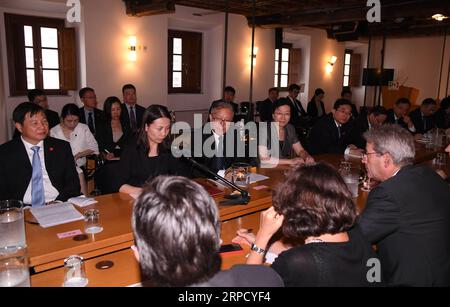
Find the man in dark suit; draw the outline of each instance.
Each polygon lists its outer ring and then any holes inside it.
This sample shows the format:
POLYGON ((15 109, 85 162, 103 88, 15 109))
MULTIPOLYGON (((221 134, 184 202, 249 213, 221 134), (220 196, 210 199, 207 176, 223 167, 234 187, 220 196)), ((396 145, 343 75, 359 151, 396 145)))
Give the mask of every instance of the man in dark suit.
POLYGON ((416 132, 414 125, 411 119, 408 115, 411 106, 411 102, 406 98, 399 98, 395 103, 393 109, 388 110, 388 116, 386 122, 387 123, 395 124, 399 125, 405 129, 406 129, 412 133, 416 132))
POLYGON ((446 129, 450 128, 450 96, 448 96, 441 101, 439 109, 435 113, 433 117, 437 127, 441 129, 446 129))
POLYGON ((352 115, 351 102, 344 99, 339 99, 335 102, 332 113, 318 120, 311 130, 308 138, 309 150, 310 154, 334 153, 343 154, 346 150, 348 145, 346 136, 349 128, 348 122, 352 115))
POLYGON ((234 102, 236 91, 233 87, 229 86, 224 87, 223 98, 212 102, 209 110, 209 114, 211 114, 213 107, 214 109, 218 103, 224 102, 229 103, 233 108, 234 115, 235 117, 238 112, 238 104, 234 102))
POLYGON ((70 144, 64 141, 48 137, 49 127, 44 111, 39 105, 27 102, 19 105, 13 112, 13 119, 22 136, 0 146, 0 200, 15 199, 34 206, 40 206, 56 200, 65 201, 69 198, 80 195, 80 185, 70 144))
POLYGON ((365 132, 370 130, 381 125, 386 121, 387 115, 387 110, 383 107, 378 106, 368 110, 368 116, 362 113, 356 120, 351 123, 351 126, 347 135, 347 143, 352 144, 359 148, 364 149, 366 145, 366 142, 363 136, 365 132))
POLYGON ((363 234, 370 243, 377 245, 383 278, 391 286, 450 286, 450 190, 446 183, 430 168, 422 165, 416 166, 412 165, 415 155, 415 148, 413 136, 405 130, 395 125, 383 125, 368 132, 365 136, 367 141, 366 152, 363 158, 369 176, 381 182, 377 187, 370 192, 365 208, 359 218, 359 225, 363 234))
POLYGON ((272 115, 273 113, 273 106, 278 99, 279 94, 279 90, 278 89, 274 87, 275 88, 270 88, 268 94, 268 98, 261 102, 257 103, 257 110, 260 116, 260 121, 263 122, 271 122, 273 119, 272 115))
POLYGON ((93 135, 97 138, 97 132, 100 126, 105 124, 105 117, 103 112, 97 108, 97 104, 98 104, 96 95, 95 90, 89 87, 84 87, 79 92, 79 96, 84 105, 85 106, 80 108, 80 123, 87 124, 89 128, 93 135))
POLYGON ((353 120, 360 116, 356 105, 353 103, 352 98, 352 92, 350 88, 351 87, 344 87, 342 91, 341 92, 341 98, 344 99, 348 100, 351 102, 352 106, 352 116, 351 120, 353 120))
POLYGON ((422 102, 421 106, 417 108, 409 114, 409 116, 414 125, 417 134, 423 134, 436 127, 434 120, 433 115, 436 111, 437 107, 437 104, 435 100, 431 98, 427 98, 422 102))
POLYGON ((45 111, 45 114, 47 118, 47 120, 49 124, 49 129, 53 128, 54 127, 60 123, 60 118, 57 112, 50 110, 49 107, 47 96, 44 91, 43 91, 39 89, 35 89, 28 92, 28 96, 29 102, 35 103, 42 107, 45 111))
MULTIPOLYGON (((57 112, 50 110, 49 107, 48 100, 46 95, 45 92, 39 89, 33 89, 28 92, 28 101, 32 103, 36 103, 37 104, 43 108, 48 122, 49 124, 49 129, 53 128, 54 127, 60 123, 60 118, 57 112)), ((20 133, 16 128, 14 132, 13 138, 19 137, 20 133)))
POLYGON ((143 107, 137 104, 137 98, 136 89, 134 85, 130 84, 125 84, 122 89, 123 96, 123 100, 121 118, 122 126, 127 126, 131 130, 133 134, 137 134, 141 128, 143 116, 146 109, 143 107))
MULTIPOLYGON (((210 130, 203 128, 202 131, 194 131, 191 140, 191 149, 192 155, 198 162, 203 164, 216 173, 221 170, 229 168, 233 163, 240 162, 253 162, 246 155, 245 148, 245 144, 238 136, 236 129, 229 128, 233 125, 233 108, 229 103, 221 102, 215 105, 210 114, 210 122, 206 125, 210 125, 210 130), (195 142, 200 136, 203 142, 195 142), (202 145, 200 149, 194 147, 202 145)), ((205 176, 205 174, 194 171, 194 177, 205 176)))
POLYGON ((305 120, 307 117, 307 113, 303 107, 302 104, 297 98, 300 92, 300 87, 296 84, 291 84, 288 88, 288 96, 282 99, 284 99, 289 101, 291 105, 291 118, 290 123, 295 126, 293 127, 299 128, 297 127, 307 128, 306 126, 307 121, 305 120))

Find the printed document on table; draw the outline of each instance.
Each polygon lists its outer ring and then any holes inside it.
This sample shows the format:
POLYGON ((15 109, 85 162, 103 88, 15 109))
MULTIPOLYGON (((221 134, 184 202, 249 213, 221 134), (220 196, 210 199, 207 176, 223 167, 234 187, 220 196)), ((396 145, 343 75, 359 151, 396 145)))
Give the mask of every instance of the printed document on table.
POLYGON ((62 224, 69 223, 74 221, 83 220, 83 215, 77 210, 74 207, 71 203, 66 202, 66 203, 57 204, 40 207, 31 208, 30 210, 33 215, 42 228, 46 228, 62 224))

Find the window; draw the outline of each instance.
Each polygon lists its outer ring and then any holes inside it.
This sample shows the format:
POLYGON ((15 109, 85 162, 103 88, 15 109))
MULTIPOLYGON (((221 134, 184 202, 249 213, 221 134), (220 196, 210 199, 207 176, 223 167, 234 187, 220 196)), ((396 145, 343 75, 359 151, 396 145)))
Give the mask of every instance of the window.
POLYGON ((344 69, 343 86, 346 87, 350 85, 351 66, 353 50, 345 50, 344 65, 344 69))
POLYGON ((275 70, 274 83, 274 87, 281 88, 287 88, 289 84, 289 75, 290 63, 291 49, 292 45, 284 44, 282 49, 275 49, 275 70))
POLYGON ((60 94, 67 94, 67 90, 76 90, 76 67, 75 44, 75 34, 74 29, 65 28, 63 19, 54 19, 39 17, 5 14, 5 24, 7 44, 9 77, 10 85, 10 96, 17 96, 26 95, 28 90, 39 88, 45 90, 47 94, 51 95, 60 94))
POLYGON ((201 93, 201 81, 202 59, 202 33, 181 31, 169 30, 168 53, 168 93, 201 93))

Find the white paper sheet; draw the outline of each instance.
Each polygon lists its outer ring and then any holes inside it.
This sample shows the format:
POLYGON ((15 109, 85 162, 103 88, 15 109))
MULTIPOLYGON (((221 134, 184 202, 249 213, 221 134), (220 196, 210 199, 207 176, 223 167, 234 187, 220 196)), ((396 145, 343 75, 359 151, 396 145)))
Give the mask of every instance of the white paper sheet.
POLYGON ((68 202, 69 202, 79 207, 84 207, 89 206, 93 204, 98 203, 94 198, 88 198, 84 196, 80 196, 78 197, 74 197, 69 199, 68 202))
POLYGON ((62 224, 69 223, 74 221, 83 220, 83 215, 77 210, 74 207, 71 203, 67 202, 65 203, 57 204, 40 207, 31 208, 30 210, 33 215, 42 228, 47 228, 62 224))

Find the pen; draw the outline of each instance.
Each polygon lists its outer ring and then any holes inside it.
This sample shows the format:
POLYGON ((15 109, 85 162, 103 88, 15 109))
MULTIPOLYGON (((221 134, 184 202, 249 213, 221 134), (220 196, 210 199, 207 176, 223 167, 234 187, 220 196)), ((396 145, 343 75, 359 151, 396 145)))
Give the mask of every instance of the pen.
POLYGON ((110 152, 106 149, 103 150, 108 154, 110 154, 110 152))

